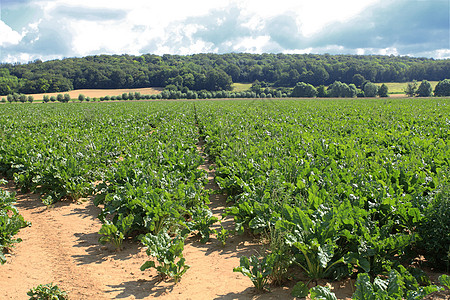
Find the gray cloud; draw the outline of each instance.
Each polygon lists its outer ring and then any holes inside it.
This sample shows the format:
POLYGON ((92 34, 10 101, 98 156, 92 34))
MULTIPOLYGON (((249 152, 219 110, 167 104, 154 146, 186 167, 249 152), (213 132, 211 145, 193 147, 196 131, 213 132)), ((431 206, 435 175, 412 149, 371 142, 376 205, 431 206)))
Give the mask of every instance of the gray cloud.
POLYGON ((399 0, 397 1, 391 1, 389 5, 377 5, 368 8, 361 14, 357 17, 345 23, 335 23, 330 25, 321 33, 312 39, 311 46, 316 47, 322 47, 328 45, 340 45, 346 48, 380 48, 395 47, 403 54, 424 52, 439 49, 446 49, 450 48, 449 33, 449 1, 415 1, 399 0))
POLYGON ((59 57, 66 57, 75 55, 72 49, 72 36, 69 30, 62 21, 58 21, 52 20, 52 22, 40 22, 37 28, 28 31, 22 39, 17 45, 13 45, 2 47, 1 51, 2 55, 0 58, 3 62, 4 56, 14 57, 18 58, 22 54, 28 54, 31 60, 38 58, 49 59, 59 57))
POLYGON ((233 42, 239 39, 250 36, 254 33, 249 28, 242 25, 246 20, 242 17, 240 9, 235 4, 224 10, 213 10, 208 15, 200 17, 188 18, 185 23, 192 24, 198 24, 203 27, 193 35, 194 39, 200 39, 206 42, 213 43, 221 52, 230 51, 229 46, 227 46, 228 42, 233 42))
POLYGON ((60 6, 54 9, 53 14, 54 14, 62 18, 70 18, 79 20, 98 21, 104 21, 113 20, 119 21, 127 16, 125 11, 105 8, 93 8, 74 6, 69 6, 63 5, 65 6, 60 6))
POLYGON ((295 16, 287 15, 281 15, 271 19, 267 22, 264 30, 270 36, 271 40, 279 45, 281 49, 289 50, 294 49, 298 49, 304 47, 304 38, 301 33, 297 25, 295 16))
MULTIPOLYGON (((365 54, 377 54, 386 49, 392 49, 395 54, 433 57, 448 56, 448 52, 437 53, 439 49, 450 49, 449 16, 449 2, 445 0, 424 1, 412 0, 392 0, 387 3, 380 3, 367 8, 356 17, 346 22, 334 22, 313 36, 307 37, 302 35, 294 12, 258 20, 258 26, 246 26, 251 16, 235 3, 226 8, 213 10, 201 17, 187 17, 182 21, 173 22, 164 28, 165 36, 152 35, 152 30, 146 25, 131 26, 133 32, 142 32, 142 39, 146 39, 147 45, 140 50, 143 53, 163 51, 170 54, 193 51, 226 53, 234 51, 251 52, 261 51, 266 52, 294 52, 300 49, 311 49, 312 53, 351 54, 359 53, 358 49, 363 49, 365 54)), ((106 21, 123 21, 128 11, 106 9, 98 9, 73 6, 58 6, 50 13, 46 12, 46 17, 35 27, 28 27, 21 42, 17 45, 11 45, 1 48, 0 61, 4 61, 5 57, 17 56, 22 53, 26 53, 35 58, 77 56, 72 47, 73 33, 66 24, 68 19, 73 23, 77 20, 106 21)), ((9 17, 11 25, 17 18, 18 9, 12 9, 9 17)), ((36 16, 41 16, 44 12, 30 13, 28 19, 35 22, 36 16)), ((0 0, 7 3, 23 3, 29 0, 22 1, 0 0)), ((17 24, 13 28, 20 33, 22 24, 17 24)), ((88 53, 95 54, 102 49, 94 49, 88 53)), ((131 51, 123 47, 121 54, 131 51)))

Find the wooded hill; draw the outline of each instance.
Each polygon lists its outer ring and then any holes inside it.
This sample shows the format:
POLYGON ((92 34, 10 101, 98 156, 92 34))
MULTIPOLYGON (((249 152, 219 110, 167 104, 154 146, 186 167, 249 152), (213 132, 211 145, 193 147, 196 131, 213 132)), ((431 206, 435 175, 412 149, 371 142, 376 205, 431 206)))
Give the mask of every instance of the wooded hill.
POLYGON ((190 90, 206 90, 211 91, 230 90, 232 82, 253 82, 257 80, 278 87, 292 87, 299 82, 309 83, 315 86, 328 85, 336 81, 352 83, 362 77, 372 82, 402 82, 414 80, 431 80, 436 81, 444 79, 450 74, 450 59, 440 60, 423 58, 388 56, 363 56, 357 55, 267 54, 228 53, 230 54, 198 54, 185 56, 175 55, 165 55, 161 56, 149 54, 139 56, 125 55, 99 55, 80 58, 68 58, 43 62, 39 60, 25 64, 0 64, 0 96, 16 92, 21 93, 41 93, 60 92, 76 89, 93 89, 163 87, 170 85, 179 88, 184 87, 190 90))

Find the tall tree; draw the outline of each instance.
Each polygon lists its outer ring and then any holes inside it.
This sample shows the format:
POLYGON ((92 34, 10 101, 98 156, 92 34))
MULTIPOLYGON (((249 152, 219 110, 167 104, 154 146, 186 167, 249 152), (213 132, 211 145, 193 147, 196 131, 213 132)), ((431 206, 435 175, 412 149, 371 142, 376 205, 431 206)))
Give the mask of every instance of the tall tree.
POLYGON ((364 86, 364 93, 365 97, 376 97, 378 90, 378 86, 373 83, 369 82, 367 82, 364 86))
POLYGON ((420 97, 428 97, 432 96, 432 94, 433 90, 431 85, 427 80, 423 80, 419 86, 416 92, 416 95, 420 97))
POLYGON ((435 88, 434 92, 435 96, 450 96, 450 79, 445 79, 443 80, 438 82, 438 83, 435 88))
POLYGON ((404 90, 405 94, 409 96, 409 97, 413 97, 416 93, 417 89, 417 82, 414 80, 413 82, 409 82, 404 90))
POLYGON ((318 92, 317 91, 315 87, 310 84, 307 84, 303 82, 298 82, 300 83, 297 83, 293 90, 291 94, 291 97, 316 97, 318 92))
POLYGON ((378 95, 381 97, 388 97, 388 87, 387 85, 383 83, 378 89, 378 95))

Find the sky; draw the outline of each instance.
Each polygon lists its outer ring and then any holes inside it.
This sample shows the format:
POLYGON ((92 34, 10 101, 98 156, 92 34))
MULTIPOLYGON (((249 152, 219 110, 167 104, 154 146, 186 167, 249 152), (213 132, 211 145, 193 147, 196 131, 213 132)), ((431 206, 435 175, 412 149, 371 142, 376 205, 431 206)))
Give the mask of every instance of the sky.
POLYGON ((24 63, 38 59, 45 60, 103 54, 178 54, 185 55, 199 53, 253 53, 374 54, 439 58, 450 58, 450 0, 282 0, 272 1, 250 0, 182 0, 126 0, 0 0, 0 62, 19 62, 24 63))

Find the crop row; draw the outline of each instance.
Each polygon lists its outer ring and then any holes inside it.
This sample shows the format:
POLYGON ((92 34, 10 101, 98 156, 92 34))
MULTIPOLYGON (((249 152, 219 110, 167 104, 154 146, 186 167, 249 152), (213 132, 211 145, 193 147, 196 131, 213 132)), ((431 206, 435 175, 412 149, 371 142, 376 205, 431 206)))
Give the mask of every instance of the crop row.
POLYGON ((44 204, 51 205, 60 200, 76 200, 95 194, 95 204, 102 208, 99 218, 103 224, 100 231, 102 243, 110 242, 120 250, 123 240, 129 237, 142 238, 146 234, 155 235, 160 239, 168 232, 185 236, 188 232, 197 231, 207 240, 210 232, 208 224, 204 221, 216 222, 208 207, 208 193, 204 188, 206 182, 206 172, 197 168, 203 161, 195 146, 198 142, 198 129, 195 125, 194 107, 186 103, 142 103, 90 104, 79 106, 62 106, 5 107, 1 112, 0 124, 2 135, 0 149, 0 171, 25 192, 39 192, 44 204))
POLYGON ((205 242, 214 231, 209 227, 218 220, 209 211, 206 172, 197 168, 204 162, 196 148, 200 135, 205 141, 205 150, 216 163, 216 181, 231 204, 224 214, 234 218, 236 233, 248 231, 270 237, 270 251, 262 257, 242 258, 237 271, 249 276, 262 290, 269 282, 279 284, 288 278, 289 270, 298 268, 315 281, 321 278, 335 279, 366 274, 373 278, 379 275, 416 274, 419 281, 424 275, 419 269, 409 268, 418 255, 423 254, 429 263, 448 270, 450 257, 449 190, 450 149, 449 124, 450 107, 448 99, 403 100, 266 100, 170 102, 95 103, 72 105, 3 106, 0 112, 0 171, 24 191, 39 192, 45 204, 50 205, 60 200, 75 200, 95 194, 94 203, 102 208, 99 218, 102 223, 100 243, 110 242, 119 249, 126 238, 138 238, 147 248, 147 254, 157 259, 145 262, 141 269, 154 268, 163 276, 178 280, 188 268, 182 254, 186 233, 197 232, 205 242))
POLYGON ((264 274, 275 282, 283 281, 292 267, 298 267, 313 280, 324 278, 336 279, 363 273, 373 276, 411 265, 417 255, 423 254, 432 265, 448 270, 450 255, 449 191, 450 141, 449 121, 450 109, 448 99, 422 102, 410 100, 392 101, 312 101, 292 100, 288 101, 210 102, 196 106, 201 117, 200 130, 205 139, 207 152, 214 158, 217 165, 216 180, 232 204, 226 214, 234 217, 237 232, 267 233, 272 239, 270 252, 266 257, 245 259, 237 269, 257 282, 264 274))

